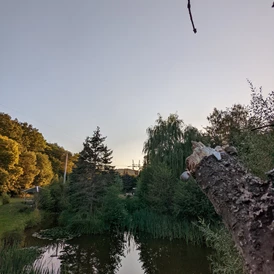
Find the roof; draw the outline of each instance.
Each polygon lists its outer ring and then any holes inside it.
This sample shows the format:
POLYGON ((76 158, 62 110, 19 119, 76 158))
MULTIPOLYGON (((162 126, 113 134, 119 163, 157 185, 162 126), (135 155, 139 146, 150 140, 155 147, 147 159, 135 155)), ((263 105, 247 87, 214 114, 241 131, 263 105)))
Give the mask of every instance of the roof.
POLYGON ((22 191, 22 192, 29 193, 31 194, 40 192, 40 190, 44 189, 39 186, 35 186, 35 187, 30 188, 22 191))
POLYGON ((136 177, 137 175, 138 177, 139 172, 140 171, 126 168, 125 169, 121 168, 120 169, 116 169, 117 172, 122 176, 127 174, 127 175, 136 177))

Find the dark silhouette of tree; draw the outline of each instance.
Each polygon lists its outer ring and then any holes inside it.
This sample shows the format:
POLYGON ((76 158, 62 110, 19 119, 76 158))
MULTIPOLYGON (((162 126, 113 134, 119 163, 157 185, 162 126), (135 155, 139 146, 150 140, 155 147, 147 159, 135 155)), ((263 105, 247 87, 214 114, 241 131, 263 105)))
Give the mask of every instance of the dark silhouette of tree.
POLYGON ((94 213, 96 206, 100 204, 102 197, 105 192, 107 186, 113 182, 113 166, 111 166, 112 152, 104 143, 106 137, 102 137, 98 126, 92 137, 87 137, 83 145, 84 147, 80 154, 75 168, 74 168, 70 178, 69 191, 71 210, 75 212, 85 212, 90 214, 94 213))

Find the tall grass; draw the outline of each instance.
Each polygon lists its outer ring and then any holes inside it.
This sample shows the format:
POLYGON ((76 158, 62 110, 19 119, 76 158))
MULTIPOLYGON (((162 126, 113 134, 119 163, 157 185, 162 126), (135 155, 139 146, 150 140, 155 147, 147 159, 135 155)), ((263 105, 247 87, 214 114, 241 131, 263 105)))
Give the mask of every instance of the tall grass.
POLYGON ((59 222, 61 226, 63 226, 69 231, 74 234, 84 234, 82 235, 99 234, 103 233, 106 231, 106 227, 103 220, 102 216, 98 213, 98 214, 89 215, 77 213, 78 214, 74 214, 67 211, 64 211, 61 215, 59 219, 59 222))
POLYGON ((144 209, 139 209, 132 214, 127 225, 127 229, 131 232, 143 232, 151 234, 155 238, 183 239, 187 242, 191 242, 195 244, 201 244, 203 241, 203 235, 199 229, 194 224, 184 220, 183 221, 179 221, 169 216, 165 215, 161 215, 154 212, 150 210, 144 209))
POLYGON ((23 274, 28 273, 27 269, 31 267, 32 264, 35 260, 38 255, 38 253, 36 249, 19 249, 15 246, 12 247, 0 248, 0 273, 3 274, 23 274))
MULTIPOLYGON (((60 272, 53 269, 49 269, 39 262, 35 263, 37 258, 40 254, 39 248, 35 248, 21 249, 16 246, 6 248, 0 248, 0 274, 59 274, 60 272)), ((66 269, 62 267, 62 274, 68 273, 66 269)))
POLYGON ((244 265, 242 257, 236 248, 231 236, 228 230, 222 225, 217 229, 211 229, 208 224, 207 226, 204 221, 200 221, 200 224, 198 225, 199 229, 203 234, 205 238, 207 246, 213 249, 212 254, 208 258, 210 261, 212 270, 212 274, 244 274, 244 265))

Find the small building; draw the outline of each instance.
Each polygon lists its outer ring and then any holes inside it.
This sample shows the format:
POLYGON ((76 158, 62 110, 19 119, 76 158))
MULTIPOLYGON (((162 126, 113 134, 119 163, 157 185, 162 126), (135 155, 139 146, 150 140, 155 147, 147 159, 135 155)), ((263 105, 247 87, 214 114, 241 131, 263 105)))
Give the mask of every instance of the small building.
POLYGON ((39 186, 34 186, 34 187, 21 191, 28 194, 33 194, 38 193, 44 188, 42 188, 39 186))
POLYGON ((36 209, 38 206, 38 198, 39 192, 42 192, 40 191, 44 189, 39 186, 35 186, 33 187, 22 191, 24 195, 24 202, 27 204, 31 205, 35 205, 36 209), (33 196, 27 196, 27 194, 31 195, 33 196))
POLYGON ((116 171, 121 175, 119 176, 127 175, 131 176, 136 177, 139 175, 139 170, 135 170, 127 168, 119 168, 121 169, 116 169, 116 171))

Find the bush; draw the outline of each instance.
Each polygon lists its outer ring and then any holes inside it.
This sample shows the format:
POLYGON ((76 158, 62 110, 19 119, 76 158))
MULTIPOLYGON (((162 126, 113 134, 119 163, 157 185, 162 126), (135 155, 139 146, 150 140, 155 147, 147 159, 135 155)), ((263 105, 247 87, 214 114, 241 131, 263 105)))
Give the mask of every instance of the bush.
POLYGON ((25 205, 21 207, 18 209, 19 214, 20 213, 27 213, 27 214, 32 212, 33 210, 33 208, 27 205, 25 205))
POLYGON ((10 196, 6 193, 2 193, 2 203, 3 205, 11 203, 10 202, 10 196))
POLYGON ((31 213, 30 218, 27 222, 26 224, 26 228, 30 228, 36 226, 41 223, 41 214, 39 210, 37 209, 36 209, 31 213))
POLYGON ((185 219, 189 221, 198 221, 198 217, 204 219, 208 222, 214 223, 219 220, 219 218, 214 209, 211 203, 204 193, 203 193, 198 185, 192 177, 189 181, 183 183, 178 181, 175 185, 175 191, 173 209, 173 215, 179 220, 185 219))
POLYGON ((200 225, 198 226, 200 230, 203 234, 205 238, 207 246, 213 249, 213 253, 209 257, 211 264, 213 274, 224 274, 228 273, 239 274, 244 274, 243 265, 244 265, 243 260, 240 254, 236 248, 231 236, 228 230, 223 226, 213 229, 210 228, 208 224, 207 226, 204 221, 200 221, 200 225))
POLYGON ((104 222, 109 228, 118 227, 124 226, 126 217, 127 217, 127 213, 125 209, 125 199, 118 196, 121 192, 122 186, 121 182, 116 179, 116 181, 112 186, 108 187, 108 188, 105 195, 103 199, 102 213, 104 222))
POLYGON ((50 191, 47 189, 42 189, 44 190, 40 191, 38 198, 38 202, 39 208, 44 210, 51 211, 51 210, 53 206, 53 200, 51 196, 50 191))

